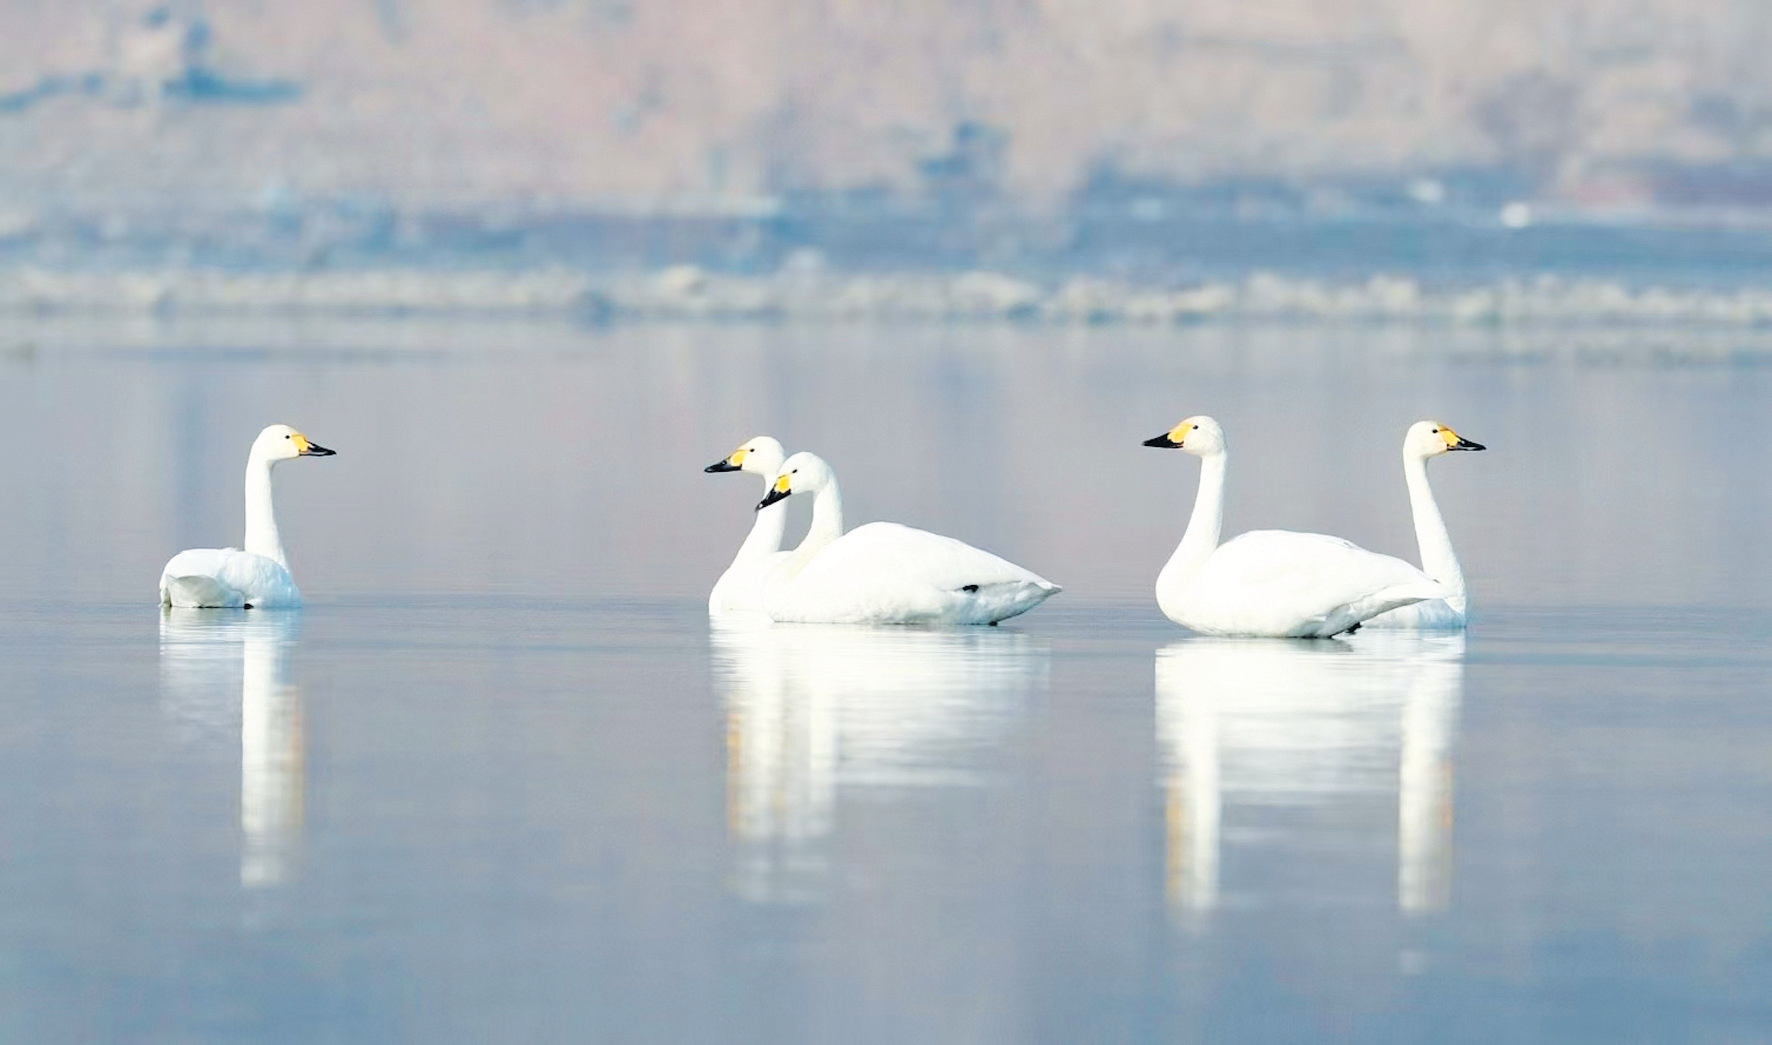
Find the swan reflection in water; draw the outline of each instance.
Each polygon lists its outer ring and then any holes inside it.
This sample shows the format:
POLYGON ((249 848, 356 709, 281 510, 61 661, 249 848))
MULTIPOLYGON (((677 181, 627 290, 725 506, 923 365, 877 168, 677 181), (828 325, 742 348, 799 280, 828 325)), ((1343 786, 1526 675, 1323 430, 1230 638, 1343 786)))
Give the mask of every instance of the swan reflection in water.
POLYGON ((1452 749, 1462 691, 1464 634, 1363 632, 1346 640, 1264 640, 1191 638, 1165 646, 1156 655, 1157 728, 1165 764, 1168 897, 1175 912, 1188 918, 1212 912, 1237 885, 1223 880, 1221 856, 1228 845, 1273 843, 1257 826, 1278 807, 1300 812, 1395 793, 1397 834, 1396 903, 1407 914, 1443 910, 1450 900, 1452 833, 1452 749), (1238 826, 1226 831, 1227 812, 1238 826))
POLYGON ((910 788, 976 785, 985 779, 980 759, 1021 715, 1029 696, 1048 681, 1047 644, 1010 630, 772 624, 766 620, 722 618, 712 624, 715 681, 725 694, 729 832, 738 855, 737 890, 748 899, 775 902, 815 901, 822 893, 829 862, 827 843, 836 826, 839 792, 853 788, 910 788))
POLYGON ((240 883, 253 888, 281 885, 293 876, 296 851, 303 820, 304 738, 300 691, 292 679, 290 660, 299 635, 300 614, 291 610, 163 609, 160 630, 162 705, 179 720, 210 730, 228 729, 235 720, 232 685, 238 680, 238 720, 241 758, 240 815, 242 834, 240 883))

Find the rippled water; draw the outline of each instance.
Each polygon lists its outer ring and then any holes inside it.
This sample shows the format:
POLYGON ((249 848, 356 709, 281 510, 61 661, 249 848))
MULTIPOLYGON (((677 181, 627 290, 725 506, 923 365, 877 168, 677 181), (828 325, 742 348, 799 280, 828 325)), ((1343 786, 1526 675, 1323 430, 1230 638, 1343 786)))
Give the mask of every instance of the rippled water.
POLYGON ((1285 327, 1075 331, 713 327, 617 329, 276 324, 18 329, 0 359, 0 439, 6 440, 0 740, 0 1039, 22 1041, 1300 1041, 1762 1040, 1772 1035, 1772 580, 1759 443, 1772 372, 1745 359, 1669 352, 1678 332, 1634 338, 1285 327), (1432 466, 1480 611, 1468 636, 1359 635, 1322 643, 1190 639, 1156 612, 1148 586, 1183 524, 1198 466, 1137 443, 1200 410, 1225 421, 1234 450, 1228 527, 1312 527, 1413 556, 1396 447, 1409 420, 1434 415, 1491 448, 1432 466), (855 521, 889 517, 972 540, 1068 585, 1066 592, 1007 628, 953 630, 710 626, 702 601, 746 524, 755 481, 700 469, 760 431, 833 460, 855 521), (271 419, 296 423, 340 455, 281 469, 278 515, 309 607, 290 614, 155 610, 153 581, 173 550, 240 539, 240 466, 252 434, 271 419))

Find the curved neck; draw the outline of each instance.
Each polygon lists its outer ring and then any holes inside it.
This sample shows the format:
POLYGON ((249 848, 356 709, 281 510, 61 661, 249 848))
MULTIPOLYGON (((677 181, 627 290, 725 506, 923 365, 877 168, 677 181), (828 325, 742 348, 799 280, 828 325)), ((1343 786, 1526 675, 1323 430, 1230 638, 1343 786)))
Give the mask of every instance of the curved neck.
POLYGON ((287 569, 288 565, 274 515, 272 491, 272 462, 254 456, 249 458, 245 475, 245 551, 272 559, 287 569))
POLYGON ((1444 522, 1428 481, 1425 458, 1405 454, 1404 468, 1423 571, 1450 591, 1447 602, 1461 609, 1465 594, 1465 581, 1444 522))
POLYGON ((782 570, 790 577, 798 574, 818 552, 841 536, 843 532, 842 503, 840 488, 833 477, 815 495, 810 525, 806 536, 794 550, 782 570))
MULTIPOLYGON (((772 554, 780 550, 786 522, 786 503, 777 503, 754 513, 755 517, 752 527, 737 553, 735 562, 772 554)), ((773 478, 765 475, 763 486, 765 496, 773 486, 773 478)))
POLYGON ((1159 584, 1185 579, 1199 569, 1217 548, 1221 532, 1228 453, 1221 452, 1201 458, 1201 471, 1195 503, 1185 532, 1178 546, 1159 577, 1159 584))

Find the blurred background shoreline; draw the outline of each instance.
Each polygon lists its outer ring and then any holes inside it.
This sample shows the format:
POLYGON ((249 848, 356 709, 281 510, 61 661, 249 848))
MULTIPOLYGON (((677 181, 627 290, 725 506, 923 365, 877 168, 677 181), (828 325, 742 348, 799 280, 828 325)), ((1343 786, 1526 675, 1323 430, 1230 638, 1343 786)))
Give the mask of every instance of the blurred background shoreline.
POLYGON ((725 6, 616 0, 386 0, 263 6, 117 0, 81 7, 31 0, 0 12, 0 312, 518 314, 592 321, 761 319, 1186 323, 1224 319, 1341 319, 1465 324, 1640 323, 1759 326, 1772 314, 1772 75, 1763 70, 1772 19, 1728 0, 1469 4, 1448 0, 1282 0, 1252 12, 1239 5, 917 3, 891 11, 784 0, 725 6))

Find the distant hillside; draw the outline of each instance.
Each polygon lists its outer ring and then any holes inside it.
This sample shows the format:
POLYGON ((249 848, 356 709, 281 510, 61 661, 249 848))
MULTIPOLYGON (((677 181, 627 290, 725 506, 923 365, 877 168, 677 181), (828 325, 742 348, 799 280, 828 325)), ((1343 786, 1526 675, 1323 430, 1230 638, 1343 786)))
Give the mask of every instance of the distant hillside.
POLYGON ((277 207, 287 200, 365 194, 399 207, 433 208, 504 201, 741 210, 760 198, 958 198, 1049 210, 1086 188, 1194 185, 1226 179, 1421 179, 1475 171, 1544 198, 1604 202, 1772 197, 1772 5, 1758 0, 838 0, 305 0, 301 3, 67 3, 63 0, 10 0, 0 8, 0 235, 12 209, 154 205, 277 207))

